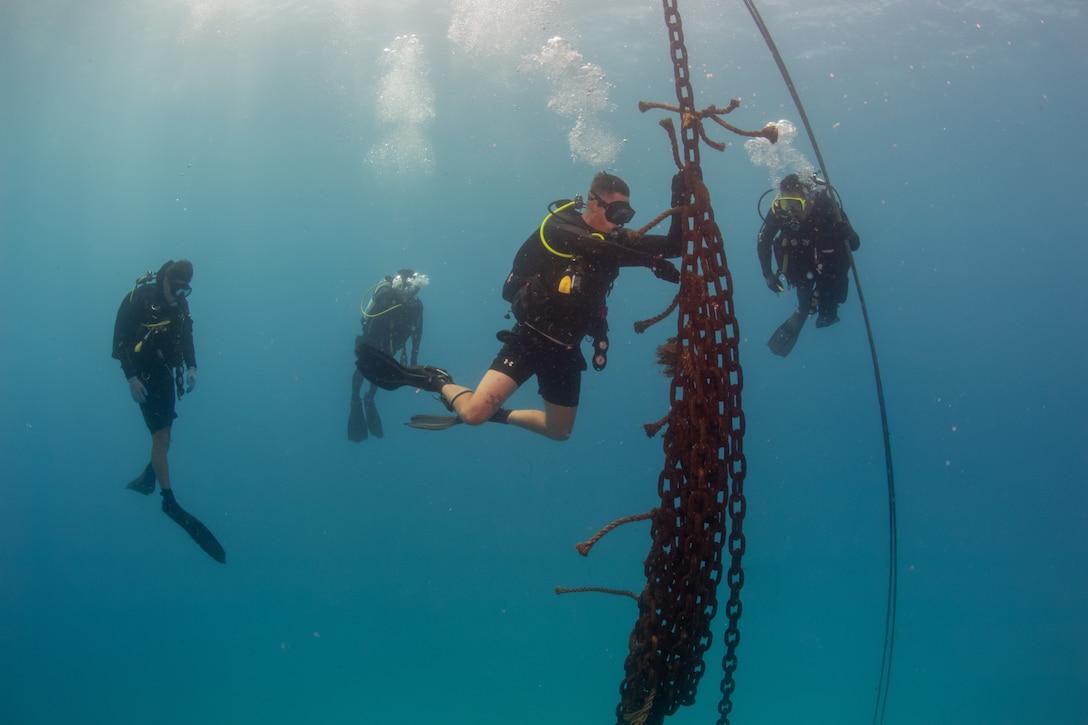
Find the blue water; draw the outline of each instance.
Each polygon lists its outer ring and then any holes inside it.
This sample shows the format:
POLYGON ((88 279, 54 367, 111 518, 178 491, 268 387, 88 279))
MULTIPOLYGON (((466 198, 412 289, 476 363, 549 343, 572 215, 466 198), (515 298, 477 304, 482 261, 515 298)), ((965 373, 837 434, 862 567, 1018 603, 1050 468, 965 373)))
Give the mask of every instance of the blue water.
MULTIPOLYGON (((612 352, 604 373, 587 372, 575 436, 562 445, 497 425, 427 434, 400 426, 413 413, 442 411, 425 393, 380 393, 387 437, 351 445, 344 434, 360 299, 375 281, 405 265, 430 275, 422 358, 472 385, 497 351, 494 332, 508 325, 499 291, 515 251, 552 200, 584 192, 594 171, 608 167, 631 182, 638 224, 666 206, 673 167, 659 112, 638 113, 637 100, 676 102, 662 10, 651 2, 246 0, 0 1, 0 723, 612 723, 635 607, 631 600, 594 594, 555 596, 554 585, 641 589, 650 533, 644 523, 617 530, 583 560, 572 547, 612 519, 654 507, 662 447, 639 427, 665 413, 668 391, 652 360, 672 321, 636 337, 630 323, 661 311, 675 290, 643 270, 625 271, 611 296, 612 352), (147 462, 149 437, 109 348, 115 309, 137 275, 180 256, 192 259, 199 387, 180 402, 170 459, 177 498, 215 532, 229 553, 226 567, 212 562, 147 499, 122 488, 147 462)), ((766 0, 760 7, 800 90, 831 175, 863 240, 857 259, 883 375, 895 462, 899 542, 898 616, 886 723, 1088 723, 1088 589, 1085 284, 1086 19, 1080 0, 936 2, 766 0)), ((766 290, 755 257, 756 201, 791 155, 814 162, 803 131, 767 161, 755 161, 741 140, 711 125, 710 136, 731 143, 723 154, 703 148, 703 170, 726 241, 743 341, 748 554, 733 723, 871 723, 884 634, 888 512, 880 418, 856 288, 834 328, 806 329, 789 359, 772 357, 763 343, 792 307, 766 290)), ((743 100, 728 120, 743 129, 799 119, 777 70, 741 2, 681 2, 697 106, 743 100)), ((715 722, 725 619, 719 618, 698 700, 669 722, 715 722)), ((513 403, 539 405, 532 384, 513 403)))

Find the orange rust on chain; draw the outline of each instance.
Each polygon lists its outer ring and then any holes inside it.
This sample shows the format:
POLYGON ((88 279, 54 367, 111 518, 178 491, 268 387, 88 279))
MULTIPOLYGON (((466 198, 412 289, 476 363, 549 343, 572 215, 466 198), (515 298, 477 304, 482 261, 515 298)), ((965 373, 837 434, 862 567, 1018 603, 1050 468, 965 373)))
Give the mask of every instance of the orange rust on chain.
MULTIPOLYGON (((733 688, 743 572, 740 561, 746 547, 742 525, 746 506, 743 491, 746 463, 743 452, 744 416, 741 406, 742 374, 739 358, 739 331, 733 304, 733 287, 724 246, 700 166, 700 141, 721 152, 727 145, 708 138, 704 125, 707 119, 738 135, 778 140, 773 125, 758 131, 742 131, 720 119, 740 106, 736 98, 724 109, 712 105, 696 111, 677 0, 662 0, 674 69, 677 106, 641 101, 639 110, 660 109, 680 116, 679 134, 672 117, 660 121, 670 140, 674 161, 683 174, 686 196, 681 211, 683 249, 676 332, 657 352, 671 378, 669 414, 646 429, 655 433, 664 425, 664 465, 657 481, 661 505, 651 515, 651 549, 643 565, 647 584, 637 599, 640 613, 631 633, 616 718, 618 725, 657 725, 683 705, 691 705, 704 668, 703 657, 712 640, 710 625, 718 607, 717 588, 724 575, 729 588, 719 725, 728 724, 733 688)), ((641 330, 654 322, 642 321, 641 330)))
MULTIPOLYGON (((706 136, 704 121, 708 119, 737 135, 748 137, 762 137, 775 144, 778 137, 778 127, 771 123, 759 130, 751 131, 741 129, 722 120, 720 116, 731 112, 740 106, 740 99, 733 99, 727 108, 719 108, 712 104, 701 111, 690 110, 667 104, 641 101, 638 105, 641 112, 653 109, 658 109, 677 113, 681 119, 682 128, 691 130, 709 146, 719 151, 724 151, 727 145, 723 142, 715 141, 706 136)), ((673 143, 674 154, 678 167, 682 165, 679 161, 675 131, 671 119, 666 118, 658 122, 666 129, 673 143)))

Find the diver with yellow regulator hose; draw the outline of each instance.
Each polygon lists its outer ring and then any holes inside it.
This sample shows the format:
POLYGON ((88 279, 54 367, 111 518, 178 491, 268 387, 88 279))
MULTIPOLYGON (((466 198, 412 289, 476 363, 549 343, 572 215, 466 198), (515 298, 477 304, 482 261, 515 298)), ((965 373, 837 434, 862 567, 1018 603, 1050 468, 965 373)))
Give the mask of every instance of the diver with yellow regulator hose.
MULTIPOLYGON (((380 350, 384 353, 399 358, 401 365, 416 365, 423 331, 423 305, 419 297, 419 290, 430 283, 429 276, 404 267, 394 275, 388 275, 368 290, 370 299, 360 304, 362 334, 356 337, 356 346, 366 344, 380 350), (408 352, 409 341, 412 348, 408 352)), ((371 383, 361 399, 360 394, 364 378, 356 368, 353 373, 347 434, 350 441, 361 442, 371 436, 382 438, 384 434, 381 420, 374 401, 378 387, 371 383)))
MULTIPOLYGON (((628 184, 616 176, 603 171, 593 177, 585 204, 578 198, 553 202, 543 222, 533 230, 518 251, 503 289, 503 298, 510 303, 515 325, 496 334, 503 345, 475 390, 455 384, 445 369, 430 367, 406 367, 373 346, 361 345, 356 349, 358 370, 378 386, 389 389, 410 385, 439 394, 442 402, 455 416, 414 416, 409 426, 437 430, 460 422, 476 426, 488 421, 506 423, 560 441, 570 438, 580 397, 581 373, 588 367, 579 345, 587 336, 594 341, 593 365, 598 371, 606 366, 608 349, 606 300, 622 267, 649 267, 657 277, 676 284, 680 273, 667 258, 678 258, 683 250, 679 214, 673 213, 668 236, 633 233, 623 228, 634 217, 628 184), (508 410, 501 406, 523 383, 536 376, 545 409, 508 410)), ((673 178, 673 201, 684 196, 682 175, 673 178)))
POLYGON ((823 328, 840 321, 836 310, 848 297, 850 258, 845 250, 858 251, 860 239, 841 206, 825 183, 815 176, 807 183, 797 174, 789 174, 780 181, 779 191, 763 221, 757 240, 757 254, 765 281, 769 289, 777 294, 789 287, 796 289, 797 306, 793 314, 777 329, 767 344, 772 353, 784 357, 790 353, 808 317, 817 314, 816 327, 823 328), (772 253, 778 269, 772 272, 772 253))
POLYGON ((120 362, 133 401, 138 404, 152 439, 151 459, 141 474, 128 484, 127 488, 149 496, 158 482, 162 499, 162 511, 178 524, 217 562, 226 563, 225 550, 207 527, 178 504, 173 491, 167 455, 169 449, 177 399, 195 390, 197 369, 193 336, 193 322, 187 301, 192 292, 193 264, 187 260, 167 261, 157 272, 149 272, 139 278, 131 291, 123 297, 116 316, 111 355, 120 362))

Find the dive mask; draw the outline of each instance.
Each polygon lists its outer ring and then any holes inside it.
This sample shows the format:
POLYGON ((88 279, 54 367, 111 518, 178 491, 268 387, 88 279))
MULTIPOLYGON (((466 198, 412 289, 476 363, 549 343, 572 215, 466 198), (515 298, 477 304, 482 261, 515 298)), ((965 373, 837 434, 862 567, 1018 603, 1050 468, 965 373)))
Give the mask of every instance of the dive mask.
POLYGON ((627 201, 618 200, 608 203, 604 202, 597 194, 590 192, 589 199, 595 201, 605 209, 605 218, 611 223, 618 225, 623 225, 631 221, 635 215, 635 211, 627 201))
POLYGON ((801 197, 778 197, 772 202, 771 209, 776 218, 782 222, 799 222, 805 218, 807 211, 808 201, 801 197))
POLYGON ((171 294, 175 297, 184 299, 190 296, 192 292, 192 288, 188 283, 180 282, 171 282, 171 294))
POLYGON ((429 283, 429 277, 425 274, 415 273, 408 277, 399 274, 395 275, 391 283, 394 290, 405 292, 413 295, 418 294, 420 287, 425 286, 429 283))

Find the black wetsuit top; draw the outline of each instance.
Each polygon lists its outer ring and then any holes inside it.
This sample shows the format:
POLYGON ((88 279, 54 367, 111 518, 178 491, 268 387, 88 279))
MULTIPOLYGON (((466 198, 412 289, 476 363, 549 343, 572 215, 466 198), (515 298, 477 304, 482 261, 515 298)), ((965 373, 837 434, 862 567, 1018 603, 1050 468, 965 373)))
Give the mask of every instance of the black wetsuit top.
POLYGON ((117 313, 114 332, 112 356, 119 360, 126 379, 157 366, 175 368, 184 365, 190 368, 197 367, 193 339, 193 323, 186 298, 176 298, 176 305, 167 304, 159 283, 140 285, 123 298, 117 313))
POLYGON ((386 281, 379 284, 362 318, 363 333, 362 338, 364 342, 390 354, 395 355, 406 348, 408 340, 413 341, 409 364, 416 365, 423 329, 423 304, 417 295, 393 289, 390 283, 386 281))
POLYGON ((651 267, 656 259, 680 257, 682 250, 681 227, 675 216, 668 236, 646 235, 636 242, 621 228, 605 236, 589 227, 573 207, 563 209, 564 202, 556 202, 561 209, 548 217, 543 227, 544 245, 539 228, 533 231, 515 256, 512 270, 504 286, 503 295, 510 304, 518 322, 558 344, 576 347, 585 336, 594 334, 603 323, 607 297, 622 267, 640 266, 651 267))
POLYGON ((844 211, 824 192, 814 198, 812 211, 793 229, 788 222, 779 219, 769 211, 758 234, 757 253, 764 278, 774 274, 771 263, 772 250, 779 268, 791 285, 799 287, 813 279, 816 274, 837 278, 846 274, 850 262, 842 245, 849 244, 851 250, 856 251, 860 245, 860 238, 851 225, 844 211))

